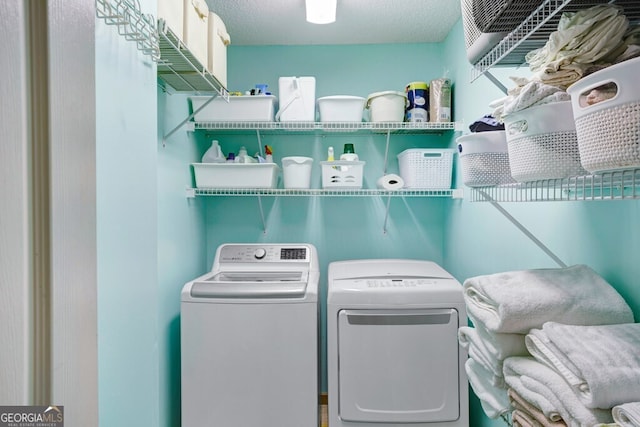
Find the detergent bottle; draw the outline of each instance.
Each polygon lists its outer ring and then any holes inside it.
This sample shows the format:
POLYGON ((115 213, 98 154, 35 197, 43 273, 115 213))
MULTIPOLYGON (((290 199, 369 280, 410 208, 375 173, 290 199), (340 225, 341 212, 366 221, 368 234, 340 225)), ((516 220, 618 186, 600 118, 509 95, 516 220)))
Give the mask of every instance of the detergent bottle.
POLYGON ((204 154, 202 158, 202 163, 225 163, 226 159, 217 140, 213 140, 210 147, 204 154))

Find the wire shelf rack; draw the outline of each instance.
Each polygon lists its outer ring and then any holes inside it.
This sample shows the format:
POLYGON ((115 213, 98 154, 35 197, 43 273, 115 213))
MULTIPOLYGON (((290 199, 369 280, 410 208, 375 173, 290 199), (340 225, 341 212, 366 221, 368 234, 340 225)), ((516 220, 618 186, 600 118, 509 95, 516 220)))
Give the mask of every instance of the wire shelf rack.
POLYGON ((356 132, 361 131, 377 133, 441 133, 447 131, 460 129, 461 124, 454 122, 357 122, 194 122, 193 126, 193 130, 220 130, 243 131, 253 131, 260 130, 278 132, 278 131, 293 132, 306 132, 310 133, 327 132, 356 132))
POLYGON ((494 201, 501 202, 561 201, 626 200, 640 199, 640 169, 627 169, 591 175, 566 178, 535 181, 523 183, 503 185, 494 187, 473 188, 470 192, 470 200, 474 202, 494 201))
POLYGON ((188 188, 187 193, 188 197, 205 196, 260 196, 293 197, 372 197, 376 196, 381 197, 425 197, 448 198, 458 198, 462 196, 461 190, 451 189, 413 189, 393 190, 371 189, 265 189, 229 189, 207 188, 188 188))

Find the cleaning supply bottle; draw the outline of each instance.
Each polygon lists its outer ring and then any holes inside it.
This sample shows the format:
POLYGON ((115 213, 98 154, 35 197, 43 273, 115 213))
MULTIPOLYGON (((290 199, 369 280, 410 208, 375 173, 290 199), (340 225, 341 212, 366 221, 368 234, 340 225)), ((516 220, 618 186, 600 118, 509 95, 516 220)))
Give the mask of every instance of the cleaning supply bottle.
POLYGON ((334 150, 333 146, 329 146, 331 147, 328 147, 328 152, 327 161, 334 161, 335 159, 334 154, 334 150))
POLYGON ((235 158, 235 162, 238 163, 248 163, 247 159, 248 155, 246 148, 243 145, 239 150, 237 155, 235 158))
POLYGON ((265 155, 266 157, 265 162, 268 163, 273 163, 273 158, 272 153, 273 155, 272 148, 272 147, 268 145, 265 145, 265 155))
POLYGON ((213 140, 210 147, 204 154, 202 158, 202 163, 223 163, 226 161, 225 157, 217 140, 213 140))
POLYGON ((358 161, 359 159, 358 155, 355 152, 354 145, 351 143, 347 143, 345 144, 344 145, 343 154, 341 154, 340 159, 340 160, 353 161, 358 161))

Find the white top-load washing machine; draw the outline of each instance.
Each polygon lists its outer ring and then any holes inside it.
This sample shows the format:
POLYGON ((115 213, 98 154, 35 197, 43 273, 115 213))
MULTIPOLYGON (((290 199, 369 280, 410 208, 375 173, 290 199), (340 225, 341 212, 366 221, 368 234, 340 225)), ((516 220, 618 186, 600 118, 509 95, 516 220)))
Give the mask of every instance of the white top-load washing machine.
POLYGON ((217 249, 211 272, 185 284, 181 296, 181 355, 182 427, 218 426, 223 427, 314 427, 318 425, 318 291, 319 269, 316 249, 310 244, 224 244, 217 249))
POLYGON ((410 425, 414 427, 469 427, 468 384, 464 368, 467 352, 457 344, 457 327, 468 324, 461 284, 437 264, 427 261, 391 259, 375 259, 332 262, 328 269, 327 328, 329 426, 334 427, 392 427, 410 425))

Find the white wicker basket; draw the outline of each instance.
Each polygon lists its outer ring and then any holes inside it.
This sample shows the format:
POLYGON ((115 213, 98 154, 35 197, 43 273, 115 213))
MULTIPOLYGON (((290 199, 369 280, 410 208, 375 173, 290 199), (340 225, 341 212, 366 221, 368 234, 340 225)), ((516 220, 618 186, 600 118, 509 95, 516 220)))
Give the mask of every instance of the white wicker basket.
POLYGON ((457 138, 457 144, 463 183, 469 187, 483 187, 514 183, 515 181, 511 176, 505 131, 490 131, 470 134, 457 138))
POLYGON ((451 189, 451 184, 453 157, 454 149, 408 149, 398 154, 399 169, 400 175, 405 183, 405 188, 438 189, 451 189))
POLYGON ((544 104, 513 113, 505 117, 505 125, 511 174, 516 181, 523 182, 550 179, 566 178, 572 176, 585 175, 586 171, 581 166, 576 134, 575 124, 572 113, 571 101, 544 104))
POLYGON ((640 167, 640 87, 637 76, 640 71, 640 58, 636 58, 612 66, 592 74, 578 81, 568 89, 575 118, 578 144, 583 167, 591 173, 629 168, 640 167), (600 95, 594 100, 595 94, 600 95))

